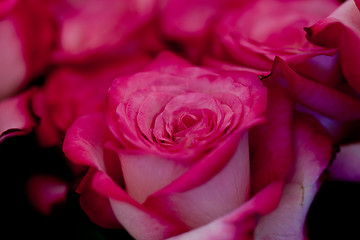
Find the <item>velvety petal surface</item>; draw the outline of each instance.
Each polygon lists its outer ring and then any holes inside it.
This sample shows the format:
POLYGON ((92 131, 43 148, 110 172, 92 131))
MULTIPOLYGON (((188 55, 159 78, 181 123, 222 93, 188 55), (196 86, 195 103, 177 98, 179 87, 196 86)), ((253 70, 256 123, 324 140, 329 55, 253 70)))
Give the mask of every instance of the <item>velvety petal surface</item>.
POLYGON ((180 223, 176 220, 171 218, 163 217, 160 215, 154 214, 152 210, 144 208, 143 206, 133 199, 123 190, 106 175, 98 171, 93 180, 93 188, 105 196, 109 197, 113 211, 118 220, 134 238, 147 240, 156 239, 163 239, 173 235, 176 235, 187 230, 185 226, 180 223))
POLYGON ((168 239, 175 240, 194 240, 198 239, 221 240, 249 240, 253 239, 253 232, 256 225, 257 219, 259 216, 267 214, 277 207, 282 191, 282 182, 275 182, 266 187, 238 208, 230 213, 206 225, 191 231, 168 239))
POLYGON ((248 136, 246 135, 230 137, 231 141, 226 141, 219 146, 214 152, 205 157, 174 181, 164 188, 150 196, 144 204, 148 208, 160 212, 164 211, 171 216, 175 216, 192 228, 198 227, 233 210, 247 200, 250 190, 249 160, 248 153, 248 136), (220 156, 230 160, 225 162, 220 156))

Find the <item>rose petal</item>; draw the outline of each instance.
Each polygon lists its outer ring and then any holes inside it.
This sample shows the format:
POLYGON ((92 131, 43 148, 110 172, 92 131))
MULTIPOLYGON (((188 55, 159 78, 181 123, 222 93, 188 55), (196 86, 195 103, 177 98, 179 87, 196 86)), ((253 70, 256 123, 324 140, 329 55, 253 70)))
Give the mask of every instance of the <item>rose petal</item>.
POLYGON ((343 78, 340 62, 339 54, 337 49, 330 49, 327 54, 320 54, 300 62, 295 61, 295 65, 289 62, 289 66, 295 71, 301 75, 312 80, 328 86, 333 87, 343 84, 344 79, 343 78))
POLYGON ((77 192, 81 194, 79 201, 81 207, 86 213, 91 221, 104 228, 109 228, 113 229, 121 227, 121 225, 118 221, 114 214, 110 201, 108 197, 103 195, 96 191, 91 187, 91 182, 94 175, 97 171, 90 170, 83 179, 78 188, 77 192))
POLYGON ((345 76, 351 86, 360 92, 360 85, 358 80, 360 76, 360 71, 356 68, 356 63, 360 61, 360 52, 358 48, 353 46, 359 46, 360 42, 360 13, 353 0, 350 0, 345 2, 327 18, 318 22, 309 28, 306 28, 307 34, 307 38, 312 42, 318 45, 328 47, 339 47, 342 68, 345 76))
POLYGON ((330 137, 317 121, 311 118, 297 115, 294 126, 294 150, 295 158, 294 165, 288 177, 288 182, 284 187, 284 191, 278 207, 272 212, 261 218, 255 232, 255 238, 262 239, 304 239, 306 233, 305 226, 306 216, 309 208, 320 186, 322 173, 327 167, 329 162, 332 157, 333 151, 332 147, 333 143, 330 137))
POLYGON ((74 163, 94 167, 99 170, 106 171, 105 162, 104 164, 103 156, 104 154, 103 143, 105 128, 103 116, 102 114, 94 114, 90 115, 87 115, 77 119, 74 123, 68 130, 65 137, 63 144, 63 150, 67 157, 73 161, 74 163))
MULTIPOLYGON (((340 47, 339 45, 340 50, 341 64, 345 76, 348 81, 349 85, 353 87, 357 92, 360 92, 360 72, 358 68, 356 63, 360 63, 360 49, 355 46, 360 46, 360 20, 359 23, 359 33, 355 33, 349 30, 344 30, 341 37, 340 42, 340 47)), ((357 17, 360 18, 360 12, 357 17)))
POLYGON ((345 145, 340 146, 340 152, 336 156, 329 169, 330 178, 333 180, 343 181, 360 182, 360 143, 351 144, 345 145))
POLYGON ((185 166, 175 161, 157 156, 150 155, 146 154, 136 154, 132 155, 124 153, 125 154, 119 153, 119 157, 124 175, 124 179, 127 191, 134 199, 141 203, 143 203, 148 196, 153 193, 161 189, 166 186, 175 179, 187 170, 189 166, 185 166))
POLYGON ((0 117, 0 142, 9 137, 27 134, 35 127, 38 125, 38 120, 32 111, 31 104, 31 99, 34 93, 35 93, 35 89, 31 89, 19 95, 0 101, 0 112, 2 113, 0 117))
POLYGON ((275 180, 283 179, 288 173, 293 163, 292 138, 292 134, 291 130, 292 124, 294 104, 295 104, 287 92, 288 91, 276 82, 277 73, 273 73, 267 80, 268 92, 267 91, 268 103, 267 108, 266 123, 258 126, 250 130, 250 145, 252 188, 253 193, 255 193, 275 180))
POLYGON ((22 85, 25 79, 27 67, 23 54, 23 45, 22 41, 18 35, 17 31, 16 26, 13 21, 7 19, 0 22, 0 35, 2 36, 0 39, 0 49, 2 57, 0 59, 0 100, 10 95, 19 90, 20 85, 22 85))
POLYGON ((46 3, 50 8, 57 21, 59 35, 58 44, 54 56, 54 60, 58 63, 80 63, 111 59, 130 56, 135 53, 135 50, 146 48, 146 46, 157 47, 157 42, 152 45, 155 38, 152 31, 146 31, 153 19, 155 1, 144 1, 140 0, 128 1, 107 1, 107 3, 97 0, 89 0, 76 2, 70 1, 51 1, 46 3))
POLYGON ((355 120, 360 118, 360 102, 359 100, 337 90, 317 83, 297 75, 284 61, 279 58, 276 58, 273 71, 279 70, 283 76, 283 78, 278 78, 279 81, 287 81, 282 83, 282 84, 286 86, 291 96, 298 102, 312 109, 337 120, 344 121, 355 120))
POLYGON ((11 11, 11 9, 15 6, 18 1, 19 0, 4 0, 0 2, 0 18, 7 14, 7 13, 11 11))
POLYGON ((168 239, 171 240, 195 240, 199 239, 220 240, 249 240, 253 239, 253 232, 256 225, 256 218, 260 215, 264 215, 275 209, 281 196, 282 186, 282 182, 276 182, 271 184, 254 196, 248 201, 230 213, 204 226, 191 231, 168 239))
POLYGON ((34 175, 29 178, 26 184, 26 188, 28 197, 30 202, 33 206, 33 207, 39 211, 43 214, 48 215, 50 214, 54 205, 65 202, 67 194, 69 188, 68 183, 54 176, 50 175, 34 175))
POLYGON ((176 216, 192 228, 198 227, 206 223, 231 211, 244 202, 248 197, 250 189, 249 163, 248 150, 248 137, 246 133, 238 140, 238 136, 230 137, 231 141, 226 141, 222 144, 210 154, 201 160, 177 179, 164 188, 150 196, 146 201, 144 205, 151 209, 161 212, 167 209, 168 214, 176 216), (229 159, 228 163, 223 163, 222 159, 229 159), (218 158, 218 154, 222 154, 222 158, 218 158))
POLYGON ((228 59, 232 62, 235 62, 261 70, 270 70, 275 56, 279 56, 285 60, 294 63, 302 62, 312 57, 322 54, 326 54, 327 50, 311 44, 307 41, 303 32, 303 27, 307 24, 317 21, 325 17, 339 5, 337 1, 320 0, 308 2, 309 1, 286 1, 272 0, 270 1, 254 1, 242 8, 235 8, 223 15, 216 27, 215 34, 215 43, 214 50, 218 58, 228 59), (284 8, 288 11, 280 11, 279 8, 284 8))
POLYGON ((118 220, 135 239, 151 240, 162 239, 178 234, 187 230, 184 226, 173 219, 165 218, 153 213, 151 209, 147 209, 134 200, 126 193, 106 175, 100 172, 99 172, 94 176, 93 183, 94 189, 105 196, 109 197, 112 208, 118 220))
POLYGON ((139 111, 137 115, 137 123, 139 127, 142 132, 147 138, 150 141, 154 140, 153 139, 152 134, 152 129, 154 128, 153 124, 156 117, 160 112, 169 100, 174 97, 174 95, 170 93, 165 93, 161 92, 159 93, 155 92, 157 93, 150 93, 144 100, 139 108, 139 111))

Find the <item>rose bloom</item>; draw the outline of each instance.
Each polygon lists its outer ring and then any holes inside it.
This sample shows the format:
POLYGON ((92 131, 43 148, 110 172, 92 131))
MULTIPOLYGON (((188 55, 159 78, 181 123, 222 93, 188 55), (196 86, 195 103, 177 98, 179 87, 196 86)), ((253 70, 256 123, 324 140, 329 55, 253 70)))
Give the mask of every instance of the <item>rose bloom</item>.
POLYGON ((56 32, 54 22, 51 16, 42 4, 40 0, 29 0, 25 1, 2 1, 0 4, 0 50, 1 54, 0 63, 0 100, 10 96, 24 89, 30 81, 41 74, 46 69, 54 45, 56 32))
POLYGON ((59 29, 58 42, 54 56, 54 61, 57 63, 69 62, 82 64, 86 62, 103 60, 106 61, 112 58, 119 58, 136 53, 141 49, 149 51, 156 51, 159 43, 152 28, 154 17, 155 0, 145 1, 136 0, 132 1, 119 1, 83 0, 79 1, 63 0, 53 0, 46 2, 55 18, 59 29))
POLYGON ((332 156, 332 140, 316 120, 305 114, 291 114, 294 107, 286 102, 278 108, 276 100, 267 96, 261 82, 254 73, 242 71, 226 71, 196 67, 170 53, 162 53, 145 71, 118 78, 112 82, 105 111, 79 117, 67 131, 63 146, 66 156, 75 163, 90 167, 79 188, 81 205, 92 221, 104 227, 123 227, 136 239, 210 239, 252 239, 254 234, 260 238, 288 235, 298 239, 303 236, 306 212, 320 184, 319 178, 332 156), (273 137, 267 141, 255 128, 264 124, 265 116, 273 128, 273 137), (296 218, 291 219, 289 208, 294 209, 296 218), (273 101, 267 109, 267 98, 273 101), (266 215, 277 207, 273 214, 266 215), (251 135, 249 148, 249 129, 251 135))
POLYGON ((241 8, 235 8, 225 13, 215 26, 215 33, 213 38, 212 53, 216 59, 220 59, 260 70, 271 70, 275 56, 279 56, 293 66, 300 73, 315 78, 324 78, 335 77, 339 74, 336 60, 332 56, 336 53, 330 49, 326 49, 315 45, 308 42, 305 36, 304 28, 324 18, 340 5, 340 1, 330 0, 297 0, 293 1, 281 0, 256 0, 241 8), (310 67, 316 71, 308 71, 310 67))

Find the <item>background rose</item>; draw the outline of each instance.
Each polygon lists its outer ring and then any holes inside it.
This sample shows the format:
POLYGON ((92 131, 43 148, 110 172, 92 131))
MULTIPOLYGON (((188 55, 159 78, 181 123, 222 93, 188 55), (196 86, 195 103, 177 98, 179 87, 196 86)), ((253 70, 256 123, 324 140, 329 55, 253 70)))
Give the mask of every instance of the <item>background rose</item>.
POLYGON ((338 64, 333 56, 335 52, 330 49, 325 49, 310 43, 306 40, 303 28, 308 26, 325 17, 340 5, 340 1, 325 0, 307 1, 289 1, 275 0, 269 1, 257 0, 250 3, 244 7, 240 8, 235 8, 230 11, 225 12, 222 17, 217 23, 215 27, 215 33, 212 39, 212 53, 216 58, 260 70, 270 71, 275 57, 279 56, 293 66, 296 71, 303 75, 314 78, 325 79, 338 77, 339 73, 339 69, 338 64))
POLYGON ((55 41, 56 29, 52 18, 43 5, 41 0, 29 0, 27 1, 5 1, 1 3, 0 18, 0 50, 1 54, 0 63, 0 100, 18 92, 26 87, 30 80, 34 80, 38 76, 43 74, 49 64, 48 62, 55 41))

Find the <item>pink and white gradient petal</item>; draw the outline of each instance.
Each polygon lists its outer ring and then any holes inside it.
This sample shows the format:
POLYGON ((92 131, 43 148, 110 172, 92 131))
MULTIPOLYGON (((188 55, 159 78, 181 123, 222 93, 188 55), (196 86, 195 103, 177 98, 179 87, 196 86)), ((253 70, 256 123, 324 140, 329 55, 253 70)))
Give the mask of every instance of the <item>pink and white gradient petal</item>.
POLYGON ((314 119, 309 116, 297 115, 294 124, 294 164, 289 175, 278 207, 272 212, 261 218, 255 232, 255 237, 258 239, 281 240, 290 239, 299 240, 306 239, 306 232, 305 225, 307 213, 312 202, 316 194, 320 187, 322 180, 322 174, 327 167, 333 154, 333 141, 319 123, 314 119))
POLYGON ((208 224, 189 232, 167 239, 170 240, 195 240, 199 239, 218 240, 252 240, 255 226, 259 216, 267 214, 276 208, 281 196, 283 186, 281 182, 274 182, 266 187, 242 205, 232 212, 224 216, 219 218, 208 224))
POLYGON ((150 209, 148 209, 133 199, 122 189, 105 174, 101 172, 95 174, 92 184, 93 188, 100 193, 109 198, 114 213, 118 220, 134 238, 141 240, 150 240, 163 239, 180 233, 188 230, 183 224, 174 219, 159 215, 155 213, 150 209))
POLYGON ((192 167, 186 172, 167 186, 149 197, 144 204, 150 209, 155 209, 159 212, 166 210, 171 216, 176 216, 189 227, 194 228, 201 226, 208 223, 212 220, 232 211, 248 199, 250 191, 250 184, 248 146, 248 138, 247 133, 231 138, 235 142, 225 141, 218 149, 214 150, 217 153, 206 157, 192 167), (227 163, 222 163, 220 155, 229 160, 227 163))

